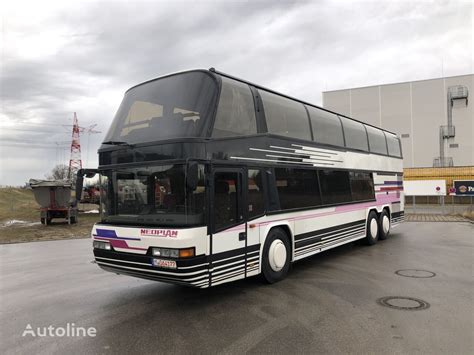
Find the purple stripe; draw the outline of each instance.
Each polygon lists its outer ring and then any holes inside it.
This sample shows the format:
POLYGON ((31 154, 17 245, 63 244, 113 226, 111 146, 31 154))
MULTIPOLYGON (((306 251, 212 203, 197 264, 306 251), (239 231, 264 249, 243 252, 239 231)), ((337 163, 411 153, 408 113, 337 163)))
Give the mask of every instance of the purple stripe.
POLYGON ((398 181, 384 181, 384 184, 391 184, 402 185, 403 183, 403 181, 399 180, 401 181, 396 180, 398 181))
POLYGON ((95 234, 92 236, 105 238, 109 239, 126 240, 135 240, 139 241, 142 239, 138 238, 134 238, 128 237, 129 238, 123 237, 118 237, 115 230, 101 229, 96 229, 96 233, 98 234, 95 234))

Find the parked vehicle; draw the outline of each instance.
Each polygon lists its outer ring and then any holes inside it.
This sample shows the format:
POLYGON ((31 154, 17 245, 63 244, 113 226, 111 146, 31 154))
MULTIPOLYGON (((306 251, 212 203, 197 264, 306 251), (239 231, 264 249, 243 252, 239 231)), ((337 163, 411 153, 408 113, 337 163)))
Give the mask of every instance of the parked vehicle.
POLYGON ((189 71, 169 75, 137 85, 127 91, 110 129, 99 151, 99 168, 101 192, 101 222, 94 225, 92 233, 95 259, 99 267, 109 271, 148 279, 194 286, 203 288, 260 274, 270 283, 283 279, 287 274, 291 263, 340 245, 362 239, 371 245, 388 237, 391 228, 403 220, 402 152, 399 138, 392 133, 211 69, 189 71))
POLYGON ((41 223, 46 225, 51 224, 52 219, 57 218, 66 219, 69 224, 78 222, 78 213, 75 201, 71 199, 71 183, 63 180, 42 180, 30 179, 29 184, 33 191, 36 202, 40 205, 40 217, 41 223))

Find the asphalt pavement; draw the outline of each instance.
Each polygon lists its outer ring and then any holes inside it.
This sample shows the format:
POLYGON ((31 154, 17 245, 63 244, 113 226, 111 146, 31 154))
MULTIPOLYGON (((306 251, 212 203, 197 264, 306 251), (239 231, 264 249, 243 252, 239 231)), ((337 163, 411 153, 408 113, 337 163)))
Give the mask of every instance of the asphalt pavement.
POLYGON ((394 230, 389 239, 369 248, 355 243, 320 254, 295 264, 285 280, 273 285, 267 285, 254 278, 203 290, 194 289, 120 276, 102 271, 92 262, 91 242, 87 239, 26 243, 0 246, 0 354, 101 353, 105 354, 160 353, 212 354, 217 353, 383 353, 474 354, 473 295, 474 223, 404 223, 394 230), (66 328, 69 322, 69 327, 94 327, 97 336, 38 336, 38 331, 44 327, 66 328), (383 306, 376 301, 386 296, 405 297, 421 300, 388 300, 390 305, 413 309, 397 309, 383 306), (29 324, 37 336, 32 336, 31 331, 22 336, 29 324), (425 271, 400 271, 408 269, 425 271))

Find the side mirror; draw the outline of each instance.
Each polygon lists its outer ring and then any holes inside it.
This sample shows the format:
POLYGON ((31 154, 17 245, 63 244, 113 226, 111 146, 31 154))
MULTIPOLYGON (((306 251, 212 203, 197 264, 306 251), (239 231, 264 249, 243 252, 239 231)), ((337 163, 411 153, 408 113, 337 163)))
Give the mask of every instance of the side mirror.
POLYGON ((192 191, 193 191, 197 188, 198 180, 198 163, 196 162, 189 162, 187 166, 186 183, 187 188, 192 191))
POLYGON ((83 188, 83 184, 84 176, 88 177, 86 178, 91 178, 95 176, 98 172, 98 170, 96 169, 79 169, 77 173, 76 180, 76 189, 75 187, 76 195, 76 200, 79 201, 81 200, 83 188))
POLYGON ((76 180, 76 188, 75 186, 76 198, 75 196, 76 201, 80 201, 81 199, 83 187, 83 180, 84 178, 83 169, 79 169, 81 170, 78 170, 76 180))

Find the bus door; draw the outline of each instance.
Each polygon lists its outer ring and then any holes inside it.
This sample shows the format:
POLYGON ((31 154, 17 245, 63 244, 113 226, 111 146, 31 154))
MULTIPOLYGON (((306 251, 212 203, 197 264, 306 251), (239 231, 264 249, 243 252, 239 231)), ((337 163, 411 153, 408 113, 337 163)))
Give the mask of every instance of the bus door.
POLYGON ((245 168, 214 168, 212 173, 211 186, 211 238, 210 242, 211 258, 211 263, 210 267, 212 270, 211 279, 213 284, 226 280, 245 277, 246 271, 246 255, 247 235, 246 212, 246 196, 247 182, 245 168))

